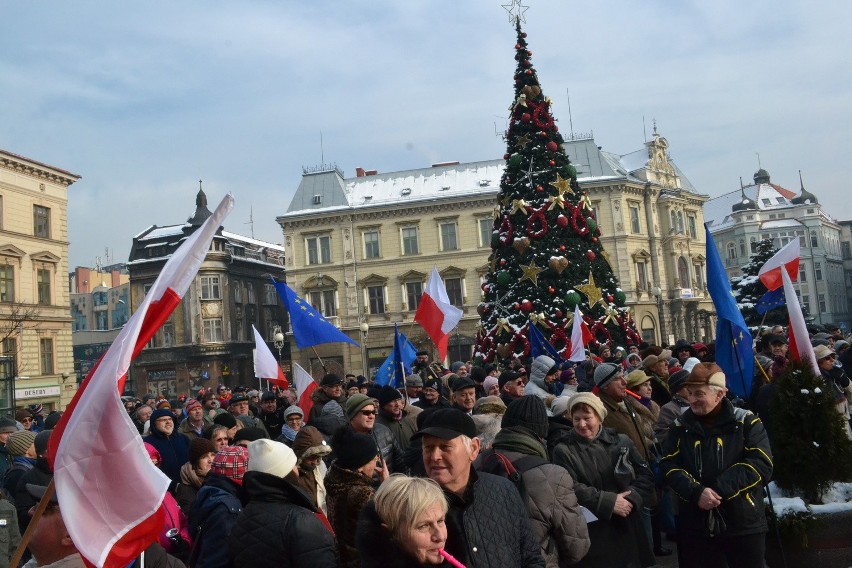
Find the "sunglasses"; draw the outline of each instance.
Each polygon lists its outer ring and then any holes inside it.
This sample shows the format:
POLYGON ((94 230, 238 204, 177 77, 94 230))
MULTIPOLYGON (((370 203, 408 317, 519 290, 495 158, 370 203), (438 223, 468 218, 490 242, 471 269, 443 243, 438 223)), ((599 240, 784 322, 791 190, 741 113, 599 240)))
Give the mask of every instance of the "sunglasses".
POLYGON ((360 413, 365 416, 370 416, 375 415, 378 413, 374 410, 364 410, 360 411, 360 413))
POLYGON ((33 422, 33 418, 24 418, 20 421, 23 423, 28 423, 33 422))
POLYGON ((836 358, 836 354, 831 354, 831 355, 824 357, 823 360, 835 360, 836 358))

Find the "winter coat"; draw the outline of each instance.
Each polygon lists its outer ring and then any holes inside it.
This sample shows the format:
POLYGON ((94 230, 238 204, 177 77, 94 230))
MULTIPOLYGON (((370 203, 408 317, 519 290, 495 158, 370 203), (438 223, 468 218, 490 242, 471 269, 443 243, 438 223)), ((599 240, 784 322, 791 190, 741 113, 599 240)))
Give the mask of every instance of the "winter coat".
POLYGON ((663 448, 662 469, 665 481, 681 499, 679 526, 683 533, 697 537, 707 536, 707 512, 700 509, 697 504, 704 489, 710 487, 722 497, 722 503, 718 508, 727 526, 726 536, 746 535, 767 532, 767 525, 763 502, 763 484, 770 482, 773 467, 771 451, 765 429, 759 418, 749 411, 735 408, 729 400, 723 398, 721 411, 710 426, 698 419, 691 409, 673 422, 663 448))
POLYGON ((241 488, 230 480, 220 475, 209 473, 190 510, 189 519, 190 534, 197 542, 198 556, 193 568, 223 568, 232 566, 226 543, 242 511, 241 488))
POLYGON ((8 500, 0 498, 0 568, 9 568, 9 564, 10 558, 20 544, 22 531, 19 530, 18 519, 15 508, 8 500))
POLYGON ((229 546, 233 566, 237 568, 273 565, 283 567, 312 567, 337 566, 337 554, 334 537, 316 515, 316 510, 303 492, 280 477, 257 471, 249 471, 244 478, 245 489, 248 494, 248 503, 236 523, 230 535, 229 546))
POLYGON ((397 420, 392 416, 388 415, 384 410, 380 410, 376 418, 376 422, 385 426, 389 429, 394 436, 400 449, 403 450, 407 449, 411 443, 411 438, 417 430, 415 416, 407 411, 403 410, 401 419, 397 420))
POLYGON ((448 536, 445 549, 468 568, 491 568, 546 567, 542 557, 538 539, 532 529, 527 510, 515 485, 507 479, 486 473, 478 473, 471 468, 469 483, 462 497, 444 490, 449 506, 447 517, 448 536))
POLYGON ((198 477, 189 461, 181 467, 181 482, 175 487, 175 498, 181 510, 184 514, 188 514, 200 488, 203 483, 205 478, 198 477))
POLYGON ((79 553, 75 553, 49 564, 39 565, 35 558, 31 558, 27 563, 23 565, 23 568, 86 568, 86 564, 84 563, 80 554, 79 553))
POLYGON ((450 404, 447 400, 440 396, 437 401, 433 404, 425 400, 421 394, 421 396, 418 401, 414 402, 412 406, 425 410, 431 408, 450 408, 450 404))
MULTIPOLYGON (((316 426, 314 420, 322 415, 322 410, 326 403, 333 399, 326 394, 321 388, 318 388, 312 393, 311 398, 313 405, 306 420, 307 423, 316 426)), ((346 399, 345 395, 342 395, 335 400, 343 407, 346 399)))
POLYGON ((188 453, 190 440, 187 436, 176 431, 172 432, 171 436, 166 436, 152 425, 150 434, 142 439, 154 447, 160 453, 161 459, 160 468, 172 481, 174 486, 180 482, 180 469, 184 463, 189 462, 188 453))
MULTIPOLYGON (((382 525, 383 521, 377 514, 373 501, 369 501, 365 506, 358 521, 356 533, 356 545, 360 560, 360 568, 421 568, 428 565, 420 564, 416 559, 402 549, 388 529, 382 525)), ((429 564, 428 566, 450 567, 449 562, 445 561, 439 565, 429 564)))
POLYGON ((327 494, 326 502, 328 511, 328 517, 337 539, 341 567, 359 567, 357 550, 355 546, 355 536, 358 518, 363 506, 376 494, 372 479, 361 473, 342 468, 333 463, 325 479, 327 494))
POLYGON ((202 418, 203 423, 201 436, 199 435, 193 427, 188 417, 182 421, 177 429, 178 432, 187 436, 190 441, 196 438, 203 436, 203 432, 213 425, 213 421, 205 414, 202 418))
POLYGON ((390 467, 390 473, 403 473, 406 471, 403 459, 403 452, 397 441, 397 439, 388 427, 380 423, 376 422, 371 433, 375 440, 383 461, 390 467))
POLYGON ((8 499, 14 503, 18 483, 25 473, 33 468, 36 461, 35 459, 22 456, 16 456, 13 460, 12 466, 6 471, 3 482, 3 488, 8 499))
POLYGON ((677 418, 689 407, 689 402, 675 394, 672 400, 661 407, 654 429, 655 436, 661 444, 668 433, 671 423, 677 418))
MULTIPOLYGON (((157 543, 152 543, 144 552, 144 568, 186 568, 184 563, 175 557, 167 553, 165 549, 157 543)), ((139 556, 128 568, 140 568, 143 564, 139 556)))
POLYGON ((257 416, 263 423, 267 431, 270 435, 270 437, 276 437, 282 433, 282 426, 286 423, 284 413, 286 409, 278 409, 274 412, 268 413, 261 411, 257 416))
POLYGON ((546 374, 555 364, 554 360, 547 356, 541 355, 534 359, 531 365, 529 376, 529 381, 526 385, 524 391, 524 395, 528 396, 532 395, 546 401, 547 398, 555 396, 553 385, 548 385, 545 381, 546 374))
MULTIPOLYGON (((642 456, 644 461, 649 461, 656 458, 654 448, 655 439, 653 430, 656 420, 650 410, 629 396, 623 401, 623 406, 602 392, 598 394, 607 411, 607 415, 603 422, 603 425, 629 437, 642 456)), ((645 504, 650 507, 653 504, 645 504)))
POLYGON ((345 418, 331 414, 325 414, 311 419, 310 425, 316 427, 323 435, 326 441, 329 442, 334 433, 339 429, 346 426, 347 422, 345 418))
POLYGON ((667 377, 662 377, 643 367, 644 372, 651 378, 652 390, 652 400, 655 402, 661 407, 671 401, 672 397, 668 385, 668 381, 667 377))
POLYGON ((552 422, 548 438, 552 462, 567 469, 574 480, 574 488, 579 504, 587 508, 599 519, 587 525, 591 544, 590 550, 582 562, 582 566, 591 568, 618 566, 629 567, 654 565, 655 561, 641 518, 643 505, 649 503, 654 493, 654 479, 650 468, 629 438, 609 428, 603 427, 595 440, 587 440, 566 426, 552 422), (626 489, 617 482, 614 469, 624 448, 635 471, 635 478, 626 489), (631 492, 625 498, 634 506, 632 511, 626 518, 613 513, 617 495, 626 490, 631 492))
MULTIPOLYGON (((526 503, 533 531, 537 537, 548 568, 565 566, 579 562, 588 551, 590 544, 586 522, 580 510, 574 491, 572 477, 563 467, 547 463, 526 470, 521 474, 526 494, 526 503)), ((532 455, 548 460, 544 443, 525 428, 505 428, 498 433, 493 444, 494 450, 504 455, 514 464, 524 457, 532 455)))
POLYGON ((47 487, 53 478, 53 474, 48 461, 46 457, 41 457, 36 459, 35 465, 23 474, 14 489, 14 504, 17 510, 18 522, 18 526, 22 534, 26 529, 31 519, 29 515, 29 510, 39 502, 26 490, 26 483, 47 487))
POLYGON ((9 453, 8 450, 4 444, 0 444, 0 481, 2 481, 5 476, 6 471, 12 466, 12 458, 9 453))

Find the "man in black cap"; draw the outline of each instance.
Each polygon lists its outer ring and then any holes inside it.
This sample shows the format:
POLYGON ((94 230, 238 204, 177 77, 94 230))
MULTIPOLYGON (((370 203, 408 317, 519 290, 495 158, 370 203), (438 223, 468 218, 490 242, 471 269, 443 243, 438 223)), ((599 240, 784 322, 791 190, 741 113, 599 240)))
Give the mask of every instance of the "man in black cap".
POLYGON ((276 437, 280 435, 282 426, 285 423, 284 408, 279 409, 277 403, 275 393, 270 392, 266 392, 261 396, 260 403, 260 411, 259 418, 264 425, 267 431, 271 436, 276 437))
POLYGON ((249 411, 249 398, 246 393, 239 392, 232 395, 228 408, 228 411, 235 416, 238 420, 242 422, 245 427, 258 428, 264 431, 268 437, 269 434, 263 422, 259 419, 251 415, 249 411))
POLYGON ((531 528, 527 510, 515 485, 507 479, 485 473, 477 473, 472 466, 480 451, 475 424, 471 417, 455 409, 438 409, 425 418, 422 429, 414 437, 422 437, 424 466, 428 476, 439 484, 445 493, 449 506, 446 516, 447 538, 445 549, 465 566, 512 567, 545 567, 538 541, 531 528))
POLYGON ((425 350, 420 350, 416 352, 416 358, 412 365, 412 373, 419 374, 426 380, 429 376, 429 352, 425 350))
POLYGON ((441 396, 442 385, 440 379, 434 378, 424 380, 422 389, 419 400, 412 405, 421 409, 438 408, 450 408, 449 402, 441 396))
POLYGON ((522 375, 515 371, 511 370, 505 370, 498 376, 498 384, 500 391, 500 397, 507 407, 514 401, 524 396, 525 388, 525 383, 522 375))
POLYGON ((405 410, 405 402, 400 392, 389 386, 385 386, 380 389, 377 398, 379 405, 379 410, 376 421, 385 426, 392 432, 399 446, 403 451, 411 445, 411 436, 416 432, 417 428, 414 415, 405 410))
POLYGON ((5 476, 5 472, 12 466, 12 458, 9 454, 6 444, 11 434, 17 431, 17 424, 12 418, 5 418, 0 419, 0 480, 5 476))
POLYGON ((314 419, 321 416, 323 407, 330 401, 334 400, 343 407, 345 403, 346 398, 343 392, 343 379, 338 375, 331 373, 327 373, 321 380, 319 384, 320 388, 314 391, 311 397, 313 402, 313 406, 310 411, 307 421, 309 423, 314 419))
POLYGON ((453 390, 452 397, 453 407, 463 411, 468 415, 472 415, 474 405, 476 401, 475 384, 471 379, 465 377, 463 378, 457 378, 453 385, 453 390))

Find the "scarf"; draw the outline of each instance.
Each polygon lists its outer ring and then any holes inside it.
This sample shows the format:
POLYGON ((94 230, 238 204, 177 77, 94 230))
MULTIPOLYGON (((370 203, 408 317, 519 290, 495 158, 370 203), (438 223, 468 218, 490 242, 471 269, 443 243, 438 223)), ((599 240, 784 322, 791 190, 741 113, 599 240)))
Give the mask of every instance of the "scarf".
POLYGON ((297 430, 294 430, 285 423, 282 427, 281 434, 288 440, 292 442, 295 438, 297 434, 297 430))
POLYGON ((204 481, 204 477, 199 476, 193 468, 191 463, 187 462, 180 468, 180 474, 181 482, 188 486, 193 487, 197 489, 200 488, 204 481))
POLYGON ((23 456, 18 456, 13 459, 13 463, 18 463, 24 465, 28 469, 30 469, 36 465, 36 459, 23 456))

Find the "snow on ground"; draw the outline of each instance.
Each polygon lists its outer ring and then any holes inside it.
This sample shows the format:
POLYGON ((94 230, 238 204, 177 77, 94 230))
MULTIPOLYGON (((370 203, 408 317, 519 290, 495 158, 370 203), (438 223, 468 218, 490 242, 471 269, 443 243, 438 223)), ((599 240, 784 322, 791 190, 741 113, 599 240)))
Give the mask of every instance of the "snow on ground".
POLYGON ((769 484, 769 489, 776 516, 780 518, 788 514, 810 511, 815 514, 826 514, 847 511, 852 511, 852 483, 835 483, 824 494, 824 504, 806 505, 802 498, 779 488, 773 482, 769 484))

